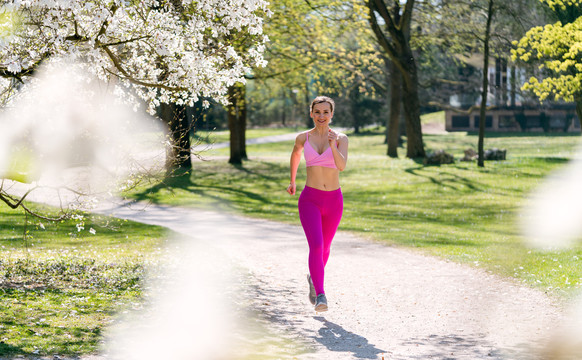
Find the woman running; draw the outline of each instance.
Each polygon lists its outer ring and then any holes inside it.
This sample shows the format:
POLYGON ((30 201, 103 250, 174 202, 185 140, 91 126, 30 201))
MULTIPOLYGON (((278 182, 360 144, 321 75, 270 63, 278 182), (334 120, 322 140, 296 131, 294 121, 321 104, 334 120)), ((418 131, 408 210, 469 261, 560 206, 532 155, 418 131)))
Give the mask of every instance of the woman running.
POLYGON ((329 128, 334 111, 334 102, 331 98, 323 96, 317 96, 310 105, 310 115, 314 122, 315 128, 297 135, 290 160, 290 171, 291 181, 286 191, 291 195, 296 195, 296 176, 303 149, 305 158, 307 172, 306 183, 298 200, 299 217, 305 233, 309 247, 308 264, 310 275, 306 276, 310 286, 309 297, 311 303, 315 305, 315 311, 327 311, 328 307, 324 289, 324 269, 329 257, 331 244, 341 219, 343 210, 343 198, 339 182, 339 172, 344 170, 346 166, 348 153, 348 139, 346 135, 337 132, 329 128))

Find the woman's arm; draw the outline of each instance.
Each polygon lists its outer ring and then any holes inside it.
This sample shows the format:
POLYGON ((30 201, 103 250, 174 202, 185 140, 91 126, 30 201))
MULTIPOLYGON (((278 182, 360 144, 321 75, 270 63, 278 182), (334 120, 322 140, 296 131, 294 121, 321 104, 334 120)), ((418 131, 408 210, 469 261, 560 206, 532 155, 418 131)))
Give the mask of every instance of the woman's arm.
POLYGON ((290 184, 287 189, 287 192, 291 195, 295 195, 296 191, 296 177, 299 164, 301 160, 301 155, 304 145, 306 139, 306 135, 304 133, 300 133, 296 138, 294 146, 291 154, 290 161, 290 184))
POLYGON ((328 138, 333 155, 335 164, 339 171, 343 171, 347 165, 348 151, 348 137, 344 134, 338 133, 330 129, 328 136, 328 138))

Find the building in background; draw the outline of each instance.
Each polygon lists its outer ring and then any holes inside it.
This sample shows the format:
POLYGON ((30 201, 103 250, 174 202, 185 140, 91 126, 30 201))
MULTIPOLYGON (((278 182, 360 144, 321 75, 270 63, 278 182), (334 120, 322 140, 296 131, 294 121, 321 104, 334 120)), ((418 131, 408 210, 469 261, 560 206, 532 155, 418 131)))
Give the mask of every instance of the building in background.
MULTIPOLYGON (((514 66, 508 66, 507 61, 500 58, 492 58, 490 62, 492 66, 488 68, 489 84, 487 103, 488 109, 486 113, 485 125, 487 131, 504 132, 514 131, 547 132, 581 132, 580 121, 576 114, 574 103, 547 101, 542 104, 536 99, 527 99, 522 96, 520 88, 526 81, 526 72, 514 66)), ((478 89, 474 92, 461 91, 457 94, 450 97, 451 108, 445 110, 446 124, 446 131, 478 131, 480 118, 479 107, 481 101, 478 89)), ((462 79, 481 72, 479 64, 483 63, 482 56, 476 55, 462 60, 468 65, 459 72, 462 79)))

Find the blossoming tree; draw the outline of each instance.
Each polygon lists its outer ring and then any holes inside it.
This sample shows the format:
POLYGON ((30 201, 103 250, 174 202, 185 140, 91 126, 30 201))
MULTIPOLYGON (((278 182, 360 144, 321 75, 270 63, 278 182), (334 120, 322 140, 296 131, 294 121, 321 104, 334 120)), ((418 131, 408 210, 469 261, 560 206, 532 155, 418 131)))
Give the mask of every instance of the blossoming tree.
MULTIPOLYGON (((253 68, 264 66, 263 50, 268 37, 263 35, 263 16, 269 16, 268 2, 261 0, 94 0, 81 1, 61 0, 4 0, 0 6, 0 105, 8 106, 18 97, 19 91, 38 80, 33 76, 40 67, 62 67, 63 62, 79 64, 84 70, 74 72, 96 78, 107 85, 118 98, 136 108, 145 105, 152 114, 167 105, 191 105, 200 100, 213 99, 224 103, 228 102, 227 89, 235 83, 245 81, 245 75, 253 68), (232 45, 242 41, 249 45, 242 50, 232 45)), ((171 132, 168 138, 170 157, 186 153, 190 164, 189 129, 170 119, 165 119, 171 132)), ((0 187, 0 199, 12 207, 23 206, 23 201, 3 192, 0 187)))
MULTIPOLYGON (((262 34, 263 17, 269 15, 268 3, 264 0, 98 0, 79 1, 58 0, 7 0, 0 7, 0 86, 1 100, 5 103, 14 93, 14 89, 29 78, 40 64, 64 57, 83 62, 87 70, 101 80, 114 85, 115 93, 134 105, 144 102, 151 114, 162 104, 190 105, 199 100, 211 98, 226 103, 228 87, 238 82, 244 82, 244 76, 251 68, 264 66, 263 51, 267 37, 262 34), (248 46, 242 51, 232 45, 243 40, 248 46)), ((171 142, 187 136, 188 129, 182 129, 179 136, 170 136, 171 142)))

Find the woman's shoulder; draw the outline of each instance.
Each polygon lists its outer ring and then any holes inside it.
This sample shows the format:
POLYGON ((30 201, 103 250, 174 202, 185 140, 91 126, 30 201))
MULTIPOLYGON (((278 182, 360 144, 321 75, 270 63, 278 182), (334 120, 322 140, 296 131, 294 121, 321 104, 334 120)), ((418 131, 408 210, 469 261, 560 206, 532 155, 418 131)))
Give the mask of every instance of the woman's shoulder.
POLYGON ((308 134, 310 130, 306 130, 308 131, 304 131, 297 134, 296 138, 296 142, 301 142, 299 143, 304 144, 307 139, 307 134, 308 134))
POLYGON ((338 140, 343 139, 345 139, 347 142, 348 136, 346 134, 338 131, 337 133, 338 135, 338 140))

